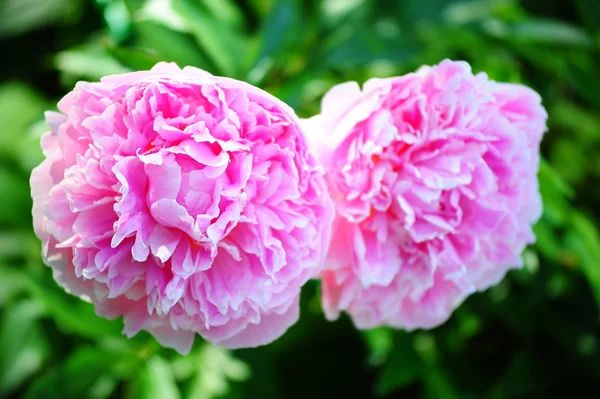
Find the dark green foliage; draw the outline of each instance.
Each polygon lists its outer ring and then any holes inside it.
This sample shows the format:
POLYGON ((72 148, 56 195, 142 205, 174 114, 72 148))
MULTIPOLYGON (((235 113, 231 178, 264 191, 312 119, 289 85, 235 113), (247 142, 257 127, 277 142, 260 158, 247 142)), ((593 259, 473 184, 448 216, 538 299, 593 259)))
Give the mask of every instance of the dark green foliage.
POLYGON ((600 390, 600 230, 600 2, 596 0, 179 0, 1 0, 0 5, 0 43, 3 56, 0 65, 0 363, 0 397, 51 398, 303 398, 370 397, 499 399, 508 398, 597 397, 600 390), (546 213, 535 228, 538 242, 524 252, 525 268, 513 272, 498 286, 469 298, 445 325, 431 331, 401 332, 383 328, 359 333, 345 316, 335 323, 326 322, 320 309, 318 283, 312 282, 303 289, 301 320, 280 339, 265 348, 228 351, 210 346, 198 339, 190 355, 184 357, 161 347, 145 332, 129 340, 120 334, 123 321, 99 319, 90 304, 70 296, 57 286, 40 258, 40 244, 32 233, 28 179, 31 169, 43 158, 37 141, 44 130, 43 109, 51 109, 78 79, 95 80, 106 74, 149 68, 161 59, 201 67, 213 73, 248 80, 288 102, 303 117, 318 112, 320 98, 331 85, 345 81, 397 75, 446 58, 464 59, 494 79, 526 83, 539 92, 549 113, 549 131, 543 142, 543 161, 539 175, 546 213))

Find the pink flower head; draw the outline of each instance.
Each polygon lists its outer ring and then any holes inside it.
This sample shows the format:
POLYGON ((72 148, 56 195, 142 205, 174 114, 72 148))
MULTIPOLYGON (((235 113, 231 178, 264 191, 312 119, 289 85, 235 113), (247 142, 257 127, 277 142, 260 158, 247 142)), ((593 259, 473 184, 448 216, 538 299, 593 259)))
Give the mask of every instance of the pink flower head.
POLYGON ((537 94, 524 86, 491 82, 485 74, 473 75, 468 63, 447 61, 401 77, 368 80, 362 91, 354 81, 333 87, 323 98, 321 114, 306 121, 305 130, 317 156, 325 167, 330 191, 337 208, 331 246, 322 275, 323 302, 327 318, 336 319, 341 311, 348 311, 359 329, 387 325, 404 329, 430 328, 444 322, 458 305, 470 294, 498 283, 508 269, 521 266, 520 252, 535 239, 530 226, 540 217, 541 205, 536 174, 539 162, 539 145, 545 130, 546 113, 537 94))
POLYGON ((73 294, 90 298, 98 314, 109 318, 124 316, 125 332, 130 337, 144 328, 163 344, 184 353, 190 349, 196 332, 213 343, 228 347, 249 347, 265 344, 279 337, 298 317, 300 288, 319 271, 329 242, 333 211, 320 168, 309 152, 295 112, 269 94, 240 81, 213 76, 199 69, 162 63, 147 71, 106 77, 99 83, 80 83, 58 103, 59 112, 45 115, 52 130, 41 138, 46 160, 33 171, 31 179, 35 232, 43 242, 43 255, 58 282, 73 294))

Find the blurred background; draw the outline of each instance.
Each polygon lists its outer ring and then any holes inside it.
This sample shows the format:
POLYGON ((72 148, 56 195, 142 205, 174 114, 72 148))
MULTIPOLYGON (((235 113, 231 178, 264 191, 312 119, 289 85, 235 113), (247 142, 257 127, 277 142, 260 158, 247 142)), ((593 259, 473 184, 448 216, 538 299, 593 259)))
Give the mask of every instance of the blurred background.
POLYGON ((600 0, 242 0, 0 0, 0 397, 51 398, 157 398, 161 399, 232 398, 491 398, 597 398, 600 391, 600 233, 600 0), (57 102, 79 80, 96 80, 107 74, 146 69, 163 60, 200 67, 213 73, 250 81, 289 103, 303 118, 318 111, 321 95, 335 83, 402 74, 446 58, 468 60, 476 72, 485 71, 495 80, 525 83, 539 92, 550 115, 539 176, 546 214, 536 226, 537 244, 523 252, 525 268, 511 272, 502 284, 468 299, 445 325, 433 330, 408 333, 386 329, 358 332, 346 317, 334 323, 325 322, 320 308, 318 283, 312 282, 303 289, 301 320, 275 343, 258 349, 229 351, 205 344, 199 337, 190 355, 183 357, 161 347, 145 332, 130 340, 121 335, 122 320, 109 321, 96 317, 90 304, 67 295, 53 280, 40 258, 40 244, 32 233, 28 179, 31 169, 42 160, 38 137, 46 130, 42 111, 55 108, 57 102))

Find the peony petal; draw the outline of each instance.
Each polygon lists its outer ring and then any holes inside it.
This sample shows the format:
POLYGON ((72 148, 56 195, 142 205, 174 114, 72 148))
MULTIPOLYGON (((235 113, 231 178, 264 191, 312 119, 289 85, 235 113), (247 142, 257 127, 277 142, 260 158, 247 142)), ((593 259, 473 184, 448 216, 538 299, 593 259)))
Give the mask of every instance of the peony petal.
POLYGON ((259 323, 250 323, 242 330, 237 334, 223 340, 215 340, 214 343, 221 346, 232 349, 261 346, 269 343, 281 335, 299 319, 299 298, 297 298, 284 313, 280 314, 276 313, 266 314, 262 316, 259 323))
POLYGON ((437 66, 420 68, 417 72, 402 76, 366 81, 361 92, 356 82, 349 82, 333 87, 323 98, 321 113, 303 122, 310 147, 325 168, 328 186, 336 205, 336 219, 330 248, 321 274, 324 312, 329 319, 336 319, 341 311, 348 311, 358 329, 385 326, 408 329, 431 328, 446 321, 463 300, 477 289, 484 289, 498 282, 508 269, 521 265, 520 253, 533 239, 531 225, 540 217, 541 203, 536 176, 539 160, 539 145, 546 126, 547 115, 536 92, 521 85, 494 83, 485 74, 473 75, 468 63, 445 60, 437 66))
POLYGON ((31 173, 34 230, 43 243, 43 258, 59 284, 72 293, 92 302, 100 316, 111 318, 123 316, 125 334, 130 337, 145 329, 164 345, 187 354, 196 335, 234 347, 263 345, 279 337, 298 317, 298 298, 302 285, 319 272, 329 243, 333 206, 326 189, 323 171, 308 151, 301 124, 291 108, 264 91, 240 81, 215 76, 190 66, 182 70, 173 63, 159 63, 152 70, 109 76, 96 83, 81 82, 57 104, 61 113, 45 114, 51 131, 42 136, 41 144, 46 160, 31 173))

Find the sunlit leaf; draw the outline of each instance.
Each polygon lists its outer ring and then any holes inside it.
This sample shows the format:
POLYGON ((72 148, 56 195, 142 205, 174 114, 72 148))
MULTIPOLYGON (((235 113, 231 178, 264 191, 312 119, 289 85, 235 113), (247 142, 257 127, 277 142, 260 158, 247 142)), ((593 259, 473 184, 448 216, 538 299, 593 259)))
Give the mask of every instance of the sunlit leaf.
POLYGON ((250 370, 246 364, 235 358, 231 354, 227 349, 222 348, 209 344, 205 344, 201 349, 198 355, 198 363, 196 373, 192 378, 189 388, 186 395, 187 399, 210 399, 224 397, 229 393, 231 389, 230 385, 233 382, 246 380, 250 375, 250 370))
POLYGON ((179 399, 181 396, 169 364, 162 357, 154 356, 148 360, 134 384, 131 398, 140 399, 179 399))
POLYGON ((451 3, 444 11, 443 14, 444 20, 452 24, 463 25, 488 19, 493 16, 494 7, 497 2, 493 1, 466 0, 464 1, 459 1, 451 3))
POLYGON ((223 23, 231 26, 237 29, 243 29, 245 21, 243 13, 242 12, 234 0, 199 0, 206 8, 208 12, 213 14, 215 18, 223 23))
POLYGON ((364 0, 324 0, 321 4, 323 15, 325 19, 325 23, 333 26, 345 20, 351 14, 359 10, 370 2, 364 0))
POLYGON ((363 336, 370 350, 370 364, 378 365, 384 362, 393 348, 393 338, 392 331, 388 328, 383 327, 364 331, 363 336))
POLYGON ((111 35, 115 40, 120 41, 125 40, 129 35, 131 28, 131 14, 123 0, 113 0, 108 3, 104 9, 104 17, 110 31, 111 35))

